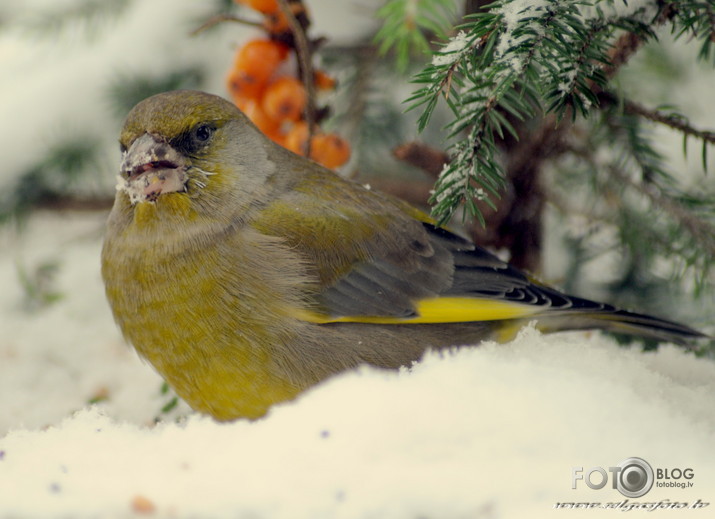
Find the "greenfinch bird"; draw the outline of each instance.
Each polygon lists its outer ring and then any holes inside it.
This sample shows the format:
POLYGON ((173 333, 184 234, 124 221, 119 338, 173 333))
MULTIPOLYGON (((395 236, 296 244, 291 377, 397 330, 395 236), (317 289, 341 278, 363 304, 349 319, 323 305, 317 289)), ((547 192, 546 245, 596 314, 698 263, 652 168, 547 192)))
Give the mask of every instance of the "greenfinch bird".
POLYGON ((196 91, 174 91, 153 96, 139 103, 128 115, 120 137, 122 157, 114 206, 109 217, 102 255, 102 273, 110 306, 122 334, 192 408, 221 420, 261 417, 276 402, 288 400, 331 375, 364 364, 393 369, 417 361, 426 350, 503 339, 532 319, 542 331, 601 328, 677 342, 701 336, 700 332, 679 324, 565 294, 537 282, 475 244, 438 225, 429 216, 402 201, 340 177, 333 172, 270 141, 235 106, 220 97, 196 91))

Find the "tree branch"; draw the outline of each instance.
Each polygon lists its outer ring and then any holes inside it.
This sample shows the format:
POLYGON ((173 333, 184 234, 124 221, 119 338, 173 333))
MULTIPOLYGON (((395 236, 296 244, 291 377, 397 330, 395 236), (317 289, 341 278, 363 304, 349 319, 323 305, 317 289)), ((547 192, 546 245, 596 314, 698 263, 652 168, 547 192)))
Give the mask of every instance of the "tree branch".
POLYGON ((654 206, 661 208, 686 229, 711 257, 715 257, 715 226, 700 218, 675 200, 665 194, 652 183, 638 184, 613 165, 607 165, 607 171, 620 182, 636 190, 646 196, 654 206))
POLYGON ((711 131, 696 129, 689 123, 685 117, 674 114, 670 114, 654 109, 650 109, 634 101, 626 100, 624 103, 624 111, 629 114, 638 115, 644 118, 664 125, 679 131, 687 135, 695 137, 711 144, 715 144, 715 132, 711 131))
POLYGON ((422 170, 434 178, 438 177, 446 163, 450 160, 448 155, 443 151, 418 141, 412 141, 399 145, 391 151, 396 158, 422 170))
MULTIPOLYGON (((610 80, 615 76, 622 66, 626 64, 630 59, 647 41, 637 34, 632 32, 628 32, 621 35, 609 53, 609 64, 603 67, 604 74, 610 80)), ((674 7, 671 3, 663 9, 658 18, 653 23, 655 27, 665 24, 674 15, 674 7)))
POLYGON ((191 36, 195 36, 206 30, 224 22, 233 22, 255 27, 260 28, 264 27, 261 23, 248 20, 247 19, 227 14, 220 14, 210 18, 197 28, 190 33, 191 36))
POLYGON ((628 62, 630 58, 634 55, 645 42, 640 36, 632 32, 628 32, 620 36, 614 46, 609 53, 610 63, 603 68, 604 74, 608 79, 612 79, 620 69, 624 65, 628 62))
POLYGON ((316 96, 311 47, 304 28, 296 17, 288 4, 288 0, 277 0, 278 5, 283 15, 285 16, 293 36, 302 81, 306 90, 307 95, 307 99, 305 111, 305 119, 308 129, 308 136, 305 147, 305 155, 309 157, 311 152, 311 144, 313 135, 315 130, 316 108, 315 100, 316 96))

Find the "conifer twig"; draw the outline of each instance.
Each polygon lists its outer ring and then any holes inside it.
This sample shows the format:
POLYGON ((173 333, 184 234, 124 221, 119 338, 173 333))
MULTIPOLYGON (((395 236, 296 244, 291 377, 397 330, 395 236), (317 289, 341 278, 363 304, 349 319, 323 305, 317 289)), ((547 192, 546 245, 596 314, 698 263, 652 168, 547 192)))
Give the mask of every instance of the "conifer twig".
POLYGON ((643 38, 632 32, 627 32, 619 37, 614 46, 609 53, 610 61, 603 69, 605 76, 610 79, 614 77, 621 67, 626 64, 631 57, 636 53, 645 42, 643 38))
POLYGON ((690 233, 711 257, 715 257, 715 226, 700 218, 671 197, 665 194, 654 183, 636 183, 619 169, 612 165, 607 165, 607 171, 620 182, 636 190, 646 196, 653 205, 663 210, 673 218, 690 233))
POLYGON ((715 132, 706 130, 697 129, 690 124, 687 119, 676 114, 669 114, 656 109, 650 109, 634 101, 626 100, 624 103, 624 112, 641 116, 648 120, 662 124, 679 131, 686 135, 695 137, 711 144, 715 144, 715 132))

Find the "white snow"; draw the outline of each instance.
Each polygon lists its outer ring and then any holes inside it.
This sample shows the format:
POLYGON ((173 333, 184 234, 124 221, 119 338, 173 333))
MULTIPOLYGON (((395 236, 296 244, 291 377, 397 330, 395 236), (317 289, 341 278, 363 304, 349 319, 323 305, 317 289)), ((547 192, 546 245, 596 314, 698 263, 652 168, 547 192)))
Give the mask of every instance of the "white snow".
POLYGON ((633 18, 649 24, 654 17, 658 13, 659 3, 657 0, 608 0, 594 2, 591 6, 587 5, 583 6, 579 9, 581 16, 585 19, 596 18, 600 18, 608 20, 614 20, 620 18, 633 18))
MULTIPOLYGON (((516 46, 522 41, 531 37, 530 35, 514 36, 514 30, 522 24, 524 20, 532 19, 528 27, 539 34, 543 34, 543 27, 537 22, 546 15, 548 9, 552 4, 546 0, 515 0, 502 6, 496 12, 501 15, 504 29, 495 48, 495 56, 500 59, 508 50, 516 46)), ((519 72, 523 66, 521 60, 515 56, 510 57, 512 70, 519 72)))
POLYGON ((459 59, 467 49, 470 42, 467 34, 463 31, 459 31, 455 36, 450 39, 446 45, 439 50, 432 58, 432 65, 438 67, 451 65, 459 59))

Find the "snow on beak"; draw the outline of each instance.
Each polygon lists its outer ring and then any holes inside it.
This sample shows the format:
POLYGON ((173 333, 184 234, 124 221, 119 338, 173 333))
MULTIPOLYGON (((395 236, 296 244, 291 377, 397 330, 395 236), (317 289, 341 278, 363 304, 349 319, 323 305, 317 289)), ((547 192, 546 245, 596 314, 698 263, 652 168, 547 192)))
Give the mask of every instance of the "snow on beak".
POLYGON ((149 133, 145 133, 134 141, 131 146, 124 154, 117 181, 117 190, 125 192, 129 197, 132 204, 145 201, 154 202, 163 194, 168 193, 185 191, 188 178, 186 159, 169 144, 149 133))

